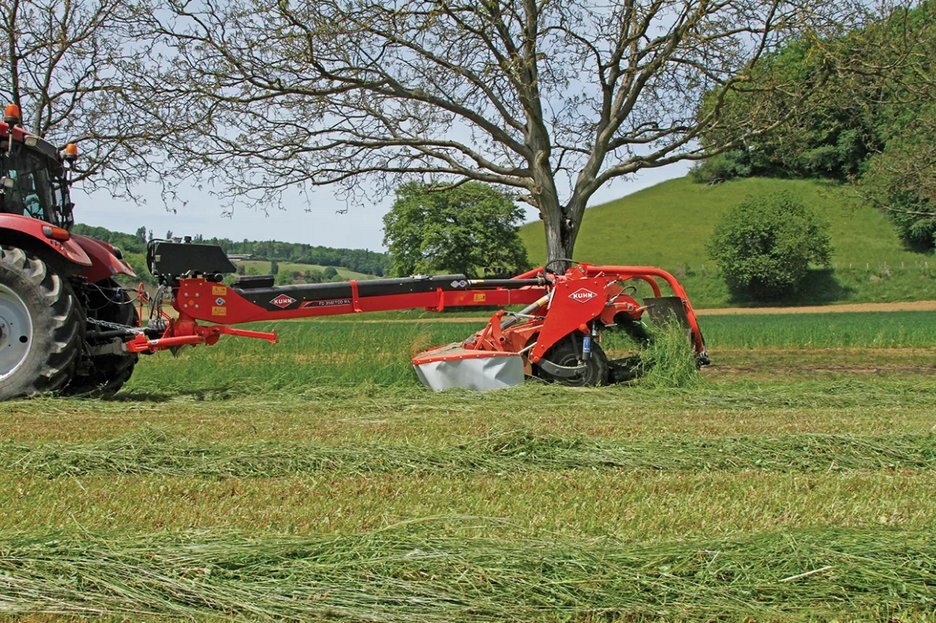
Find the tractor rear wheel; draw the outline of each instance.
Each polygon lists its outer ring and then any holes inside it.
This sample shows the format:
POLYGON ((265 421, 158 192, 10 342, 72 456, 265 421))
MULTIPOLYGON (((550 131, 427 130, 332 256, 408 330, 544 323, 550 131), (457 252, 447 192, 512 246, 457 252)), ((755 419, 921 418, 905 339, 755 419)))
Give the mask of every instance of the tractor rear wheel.
POLYGON ((0 251, 0 400, 28 396, 60 389, 71 377, 84 333, 84 321, 74 293, 68 281, 50 267, 40 258, 17 247, 1 246, 0 251))
POLYGON ((581 350, 582 339, 570 335, 558 342, 545 353, 544 358, 558 366, 567 367, 576 367, 584 364, 584 370, 570 376, 560 376, 551 374, 538 365, 534 364, 534 371, 537 376, 547 381, 569 386, 598 386, 607 384, 609 373, 609 367, 608 358, 598 343, 593 340, 591 344, 591 350, 589 359, 584 359, 581 350))
MULTIPOLYGON (((113 396, 131 377, 139 356, 135 353, 120 352, 90 356, 79 366, 68 385, 63 388, 63 394, 99 398, 113 396)), ((137 326, 139 316, 136 309, 126 291, 115 281, 109 279, 85 286, 88 300, 88 318, 126 326, 137 326)))

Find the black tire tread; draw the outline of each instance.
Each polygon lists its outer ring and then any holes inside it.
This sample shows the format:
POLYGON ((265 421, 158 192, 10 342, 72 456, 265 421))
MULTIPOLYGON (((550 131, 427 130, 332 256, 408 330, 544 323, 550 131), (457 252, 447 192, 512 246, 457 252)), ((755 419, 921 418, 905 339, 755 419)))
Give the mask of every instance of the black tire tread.
MULTIPOLYGON (((137 353, 124 353, 92 356, 89 368, 75 374, 68 385, 62 389, 65 395, 99 398, 109 397, 117 393, 131 377, 138 359, 137 353)), ((138 314, 135 307, 130 303, 125 291, 115 281, 109 279, 95 285, 107 289, 115 289, 121 300, 121 304, 108 303, 101 319, 130 326, 137 325, 138 314)))
POLYGON ((0 245, 0 261, 6 270, 19 274, 35 288, 41 300, 51 311, 48 327, 33 327, 34 335, 43 335, 43 340, 35 340, 44 351, 41 362, 30 378, 19 379, 0 389, 0 399, 27 397, 58 390, 70 380, 79 351, 84 332, 84 322, 72 288, 64 278, 52 269, 40 258, 17 247, 0 245))

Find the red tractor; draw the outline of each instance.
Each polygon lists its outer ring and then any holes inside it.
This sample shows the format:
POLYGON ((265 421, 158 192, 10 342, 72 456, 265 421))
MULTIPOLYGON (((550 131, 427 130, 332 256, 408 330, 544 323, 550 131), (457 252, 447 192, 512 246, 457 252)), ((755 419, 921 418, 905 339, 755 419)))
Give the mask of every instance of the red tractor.
POLYGON ((601 333, 610 329, 624 330, 639 340, 646 338, 641 320, 645 312, 676 318, 686 329, 700 366, 708 363, 704 341, 686 293, 671 274, 654 267, 575 265, 561 272, 538 268, 510 279, 480 280, 461 275, 425 276, 335 283, 274 286, 272 277, 226 278, 237 271, 219 246, 154 240, 148 248, 148 266, 160 283, 144 328, 131 296, 114 280, 117 275, 135 276, 118 249, 104 242, 71 233, 73 204, 69 201, 69 176, 78 151, 74 144, 60 150, 19 126, 19 109, 8 105, 0 129, 0 333, 0 400, 46 392, 104 396, 114 393, 130 378, 139 354, 215 342, 224 334, 277 341, 275 334, 230 327, 248 322, 403 309, 423 308, 436 311, 462 306, 524 306, 518 311, 498 311, 484 328, 460 343, 437 347, 412 359, 418 378, 434 390, 463 387, 485 390, 521 383, 526 375, 570 385, 599 385, 634 378, 632 360, 611 361, 600 346, 601 333), (648 283, 654 295, 639 302, 627 282, 648 283), (163 312, 162 303, 171 303, 174 313, 163 312), (673 293, 664 297, 660 281, 673 293))
POLYGON ((113 280, 118 273, 134 277, 134 272, 122 258, 119 250, 104 242, 70 233, 73 205, 69 198, 69 173, 78 153, 75 144, 60 149, 22 129, 17 105, 6 106, 0 129, 0 282, 0 400, 57 390, 69 394, 107 395, 117 391, 130 376, 138 356, 123 348, 129 332, 122 327, 137 325, 137 313, 126 292, 113 280))

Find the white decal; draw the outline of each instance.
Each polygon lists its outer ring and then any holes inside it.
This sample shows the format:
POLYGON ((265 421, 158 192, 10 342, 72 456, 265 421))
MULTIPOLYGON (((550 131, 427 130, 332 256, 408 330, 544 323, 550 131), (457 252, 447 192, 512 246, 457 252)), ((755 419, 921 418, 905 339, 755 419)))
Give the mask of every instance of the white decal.
POLYGON ((276 297, 270 301, 271 304, 277 307, 284 309, 297 301, 293 298, 285 294, 281 294, 276 297))
POLYGON ((599 295, 594 292, 585 288, 581 288, 570 294, 569 297, 573 300, 580 303, 586 303, 591 300, 597 297, 599 295))

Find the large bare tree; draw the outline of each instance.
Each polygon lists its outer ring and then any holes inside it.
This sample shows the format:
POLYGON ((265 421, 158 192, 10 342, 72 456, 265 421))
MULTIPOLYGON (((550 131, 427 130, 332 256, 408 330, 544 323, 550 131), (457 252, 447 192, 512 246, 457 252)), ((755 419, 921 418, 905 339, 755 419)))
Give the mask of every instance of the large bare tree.
POLYGON ((82 156, 79 162, 77 179, 85 180, 86 189, 107 186, 111 191, 128 192, 148 173, 157 174, 150 157, 159 151, 159 132, 147 129, 148 115, 139 111, 140 96, 132 80, 139 71, 127 71, 146 55, 152 42, 138 37, 139 11, 133 0, 0 0, 0 98, 21 107, 23 125, 32 132, 62 147, 69 142, 80 142, 82 156))
POLYGON ((168 10, 153 10, 152 27, 162 70, 147 72, 151 90, 168 96, 159 108, 170 123, 183 117, 190 133, 175 142, 175 154, 188 172, 222 172, 229 194, 259 203, 276 202, 287 188, 333 184, 349 190, 389 189, 414 176, 457 184, 469 179, 502 185, 536 208, 544 221, 549 259, 570 258, 589 198, 610 180, 646 169, 704 157, 698 138, 704 132, 722 137, 720 145, 707 145, 709 155, 771 129, 808 100, 809 93, 822 83, 823 71, 807 86, 779 76, 770 81, 759 75, 756 88, 783 92, 786 111, 759 124, 723 119, 721 102, 752 88, 751 71, 793 37, 823 38, 850 28, 862 11, 844 0, 625 0, 601 3, 578 0, 321 0, 281 0, 273 7, 261 0, 169 0, 168 10))

